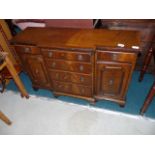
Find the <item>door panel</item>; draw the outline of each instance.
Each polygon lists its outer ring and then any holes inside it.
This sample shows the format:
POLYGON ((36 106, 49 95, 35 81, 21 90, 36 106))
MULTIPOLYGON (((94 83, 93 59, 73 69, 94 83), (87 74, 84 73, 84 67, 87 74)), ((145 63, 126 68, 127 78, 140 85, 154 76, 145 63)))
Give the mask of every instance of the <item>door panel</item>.
POLYGON ((102 96, 100 95, 111 96, 119 97, 123 96, 125 87, 126 87, 127 83, 131 68, 131 65, 126 63, 104 63, 100 64, 101 63, 97 64, 97 87, 96 94, 102 96))
POLYGON ((45 69, 44 62, 43 63, 43 58, 41 56, 37 55, 38 56, 34 55, 25 55, 24 58, 25 56, 24 61, 25 59, 26 68, 29 68, 27 69, 29 74, 30 74, 31 78, 35 84, 42 85, 49 85, 49 84, 47 76, 45 69))

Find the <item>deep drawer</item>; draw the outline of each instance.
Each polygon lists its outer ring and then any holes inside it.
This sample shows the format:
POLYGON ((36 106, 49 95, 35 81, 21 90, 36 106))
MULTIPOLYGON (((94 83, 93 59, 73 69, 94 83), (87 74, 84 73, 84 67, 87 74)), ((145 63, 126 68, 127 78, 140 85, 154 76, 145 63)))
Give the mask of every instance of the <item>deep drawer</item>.
POLYGON ((87 85, 91 86, 92 84, 92 76, 90 75, 80 74, 67 72, 61 71, 50 70, 49 72, 50 76, 51 79, 54 80, 68 82, 72 82, 74 83, 87 85))
POLYGON ((93 94, 92 90, 92 87, 89 87, 81 85, 74 84, 61 82, 55 81, 53 81, 54 90, 57 92, 66 93, 68 93, 74 95, 78 95, 88 97, 92 97, 92 92, 93 94))
POLYGON ((57 60, 55 60, 45 59, 46 62, 48 67, 52 69, 56 69, 66 71, 76 72, 80 73, 91 74, 92 72, 92 65, 87 63, 81 63, 69 61, 57 60))
POLYGON ((41 49, 42 54, 46 57, 49 58, 56 59, 60 59, 74 61, 89 62, 91 62, 91 52, 81 52, 67 51, 59 50, 45 49, 41 49))

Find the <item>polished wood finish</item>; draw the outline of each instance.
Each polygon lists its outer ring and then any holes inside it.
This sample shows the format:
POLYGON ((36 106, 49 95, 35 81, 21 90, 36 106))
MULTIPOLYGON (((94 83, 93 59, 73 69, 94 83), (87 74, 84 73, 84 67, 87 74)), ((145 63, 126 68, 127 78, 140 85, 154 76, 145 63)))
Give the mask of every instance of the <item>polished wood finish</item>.
POLYGON ((33 88, 47 88, 53 91, 55 96, 64 95, 86 99, 92 102, 96 100, 103 99, 112 100, 124 106, 125 101, 125 97, 132 73, 136 60, 137 54, 140 50, 133 49, 132 46, 139 46, 139 33, 135 31, 113 31, 98 29, 91 30, 89 29, 81 29, 47 28, 29 28, 24 31, 12 39, 11 42, 20 58, 23 68, 29 75, 32 80, 33 88), (123 48, 117 47, 120 43, 126 46, 123 48))
MULTIPOLYGON (((140 35, 140 46, 142 47, 142 51, 139 55, 137 60, 135 69, 137 70, 141 70, 141 66, 142 66, 146 56, 146 54, 149 48, 151 43, 152 43, 152 39, 155 33, 155 19, 100 19, 101 23, 100 28, 120 30, 134 30, 139 31, 140 35)), ((152 57, 148 66, 147 72, 154 73, 155 73, 154 62, 153 57, 152 57)))
POLYGON ((0 69, 1 71, 4 67, 8 67, 7 68, 10 73, 10 74, 14 80, 21 93, 22 97, 30 98, 29 97, 29 96, 21 80, 20 79, 16 70, 14 67, 13 63, 12 62, 8 56, 6 52, 0 52, 0 57, 4 57, 4 61, 1 65, 0 69), (4 56, 5 54, 5 58, 4 56))
POLYGON ((11 125, 12 123, 9 119, 4 113, 0 111, 0 119, 6 123, 7 125, 11 125))
POLYGON ((106 99, 111 100, 112 97, 114 99, 112 100, 121 104, 119 105, 124 105, 125 103, 125 94, 126 94, 130 79, 135 65, 136 59, 136 53, 132 53, 128 51, 124 51, 120 52, 116 51, 119 49, 112 48, 107 50, 106 48, 99 48, 101 49, 97 49, 96 60, 96 65, 95 69, 96 73, 96 85, 95 83, 96 89, 96 98, 101 99, 106 99))
MULTIPOLYGON (((146 72, 148 68, 148 66, 150 63, 152 57, 155 56, 155 48, 153 46, 153 42, 150 46, 149 50, 148 51, 144 60, 144 61, 140 74, 139 78, 139 82, 141 82, 143 79, 146 72)), ((141 116, 142 115, 144 114, 151 103, 151 102, 153 99, 155 95, 155 82, 154 82, 151 89, 150 90, 146 98, 142 107, 140 111, 141 116)), ((152 41, 154 41, 153 39, 152 41)))
POLYGON ((151 63, 151 59, 154 58, 154 64, 155 62, 155 43, 154 45, 155 40, 155 36, 154 36, 151 42, 148 50, 145 57, 141 70, 139 78, 139 82, 141 82, 143 79, 144 75, 146 72, 150 63, 151 63))
POLYGON ((142 107, 140 111, 140 114, 143 115, 144 114, 151 103, 151 102, 153 99, 155 95, 155 82, 154 82, 151 89, 150 90, 148 94, 142 107))
POLYGON ((144 76, 145 72, 146 73, 148 66, 150 63, 151 59, 153 55, 153 48, 151 47, 148 51, 144 60, 144 61, 140 74, 139 78, 139 82, 141 82, 143 80, 144 76))

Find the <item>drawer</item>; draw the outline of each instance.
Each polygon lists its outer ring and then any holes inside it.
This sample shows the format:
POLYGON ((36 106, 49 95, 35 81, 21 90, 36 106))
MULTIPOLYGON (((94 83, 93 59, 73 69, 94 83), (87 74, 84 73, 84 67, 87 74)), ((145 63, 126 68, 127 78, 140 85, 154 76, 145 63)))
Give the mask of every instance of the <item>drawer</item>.
POLYGON ((21 46, 17 45, 19 46, 14 46, 16 51, 18 52, 27 53, 36 54, 40 54, 40 49, 38 47, 32 46, 27 46, 23 45, 25 46, 21 46))
POLYGON ((50 77, 53 81, 54 80, 67 82, 71 82, 79 84, 87 85, 91 86, 92 84, 92 77, 93 76, 89 75, 74 73, 70 73, 62 71, 49 70, 51 71, 49 71, 50 77))
POLYGON ((136 57, 136 54, 134 53, 121 52, 107 51, 97 51, 97 61, 113 61, 126 62, 130 62, 135 61, 136 57))
POLYGON ((66 93, 71 93, 72 89, 72 85, 70 84, 60 82, 56 81, 52 81, 53 83, 53 85, 54 91, 66 93))
POLYGON ((41 49, 42 54, 46 57, 48 58, 55 59, 60 59, 74 61, 89 62, 91 62, 91 52, 82 52, 66 51, 57 50, 47 49, 41 49))
POLYGON ((92 97, 92 92, 93 94, 92 90, 92 87, 85 86, 81 85, 74 84, 61 82, 55 81, 53 81, 54 90, 58 92, 67 93, 74 95, 76 95, 88 97, 92 97))
POLYGON ((87 63, 81 63, 69 61, 57 60, 55 60, 45 59, 46 62, 48 67, 52 69, 56 69, 66 71, 76 72, 80 73, 91 74, 92 72, 92 65, 87 63))

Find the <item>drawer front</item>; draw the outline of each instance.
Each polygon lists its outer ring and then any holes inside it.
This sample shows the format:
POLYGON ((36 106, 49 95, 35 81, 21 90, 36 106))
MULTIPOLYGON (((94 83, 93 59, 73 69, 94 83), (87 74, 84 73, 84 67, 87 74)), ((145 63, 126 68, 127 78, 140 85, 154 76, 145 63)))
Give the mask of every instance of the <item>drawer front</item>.
POLYGON ((40 49, 34 46, 27 46, 23 45, 25 46, 21 46, 17 45, 19 46, 14 46, 16 51, 18 52, 27 53, 36 54, 40 54, 40 49))
POLYGON ((55 59, 60 59, 72 61, 76 61, 87 62, 91 62, 91 52, 87 52, 83 53, 85 52, 81 52, 65 51, 54 50, 46 49, 41 49, 42 54, 46 57, 48 58, 55 59))
POLYGON ((58 92, 67 93, 74 95, 76 95, 88 97, 92 97, 92 87, 90 87, 79 85, 74 84, 66 83, 55 81, 53 81, 54 90, 58 92))
POLYGON ((56 69, 61 70, 68 71, 81 73, 90 74, 92 73, 92 65, 90 64, 82 63, 67 61, 59 60, 55 60, 45 59, 48 67, 52 69, 56 69))
POLYGON ((125 52, 127 53, 123 52, 124 53, 120 52, 108 51, 97 51, 97 61, 113 61, 126 62, 130 62, 135 61, 136 57, 136 54, 134 53, 129 53, 125 52))
POLYGON ((72 73, 60 71, 51 70, 49 71, 50 77, 53 81, 54 80, 67 82, 71 82, 81 84, 87 85, 91 86, 92 84, 92 76, 90 75, 86 75, 82 74, 72 73))
POLYGON ((53 85, 54 91, 65 93, 71 93, 72 87, 72 85, 70 84, 68 84, 56 81, 53 81, 53 85))

